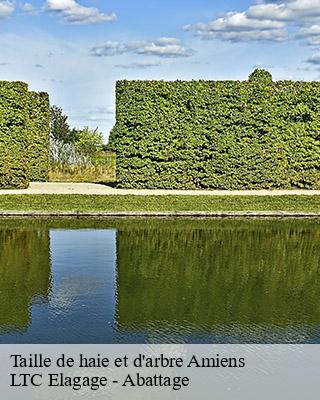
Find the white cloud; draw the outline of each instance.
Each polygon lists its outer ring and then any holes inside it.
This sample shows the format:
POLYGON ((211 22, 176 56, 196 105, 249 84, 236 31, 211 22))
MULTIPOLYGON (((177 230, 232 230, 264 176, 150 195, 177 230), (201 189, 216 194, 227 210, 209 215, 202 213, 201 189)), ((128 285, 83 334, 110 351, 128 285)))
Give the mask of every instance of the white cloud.
POLYGON ((313 55, 308 59, 306 61, 307 63, 315 65, 320 65, 320 53, 317 53, 313 55))
POLYGON ((193 55, 194 51, 183 46, 178 38, 161 38, 153 41, 146 41, 122 43, 118 42, 108 41, 101 45, 93 47, 90 53, 94 56, 113 56, 128 53, 133 53, 137 55, 142 55, 155 56, 167 58, 180 57, 189 57, 193 55))
POLYGON ((308 45, 319 45, 320 43, 320 25, 312 25, 310 26, 305 28, 301 28, 296 36, 298 38, 304 39, 308 45))
POLYGON ((61 17, 65 22, 73 24, 94 24, 104 22, 110 22, 116 20, 116 14, 105 14, 101 12, 101 11, 94 7, 86 7, 81 5, 74 0, 47 0, 46 5, 46 10, 54 13, 61 17))
POLYGON ((15 8, 15 6, 13 2, 6 0, 0 0, 0 19, 8 18, 14 12, 15 8))
POLYGON ((206 23, 206 27, 213 31, 228 31, 232 30, 237 31, 260 30, 279 29, 284 27, 284 23, 280 21, 276 21, 269 19, 257 19, 249 18, 245 12, 229 12, 223 17, 221 17, 207 24, 206 23))
MULTIPOLYGON (((281 2, 273 1, 257 1, 257 4, 250 6, 247 10, 240 12, 229 12, 214 20, 204 23, 199 23, 185 26, 185 29, 195 31, 200 37, 208 39, 213 38, 218 38, 224 40, 238 41, 259 40, 270 40, 274 41, 285 40, 288 36, 288 28, 292 28, 296 29, 302 26, 302 32, 304 37, 308 37, 307 30, 310 25, 320 24, 320 0, 289 0, 281 2)), ((316 44, 320 42, 320 38, 312 32, 309 35, 313 38, 307 41, 311 44, 316 44)))
POLYGON ((298 36, 302 37, 315 36, 320 35, 320 25, 312 25, 312 26, 305 28, 301 28, 298 34, 298 36))
POLYGON ((90 109, 89 114, 97 113, 95 114, 109 114, 114 115, 115 111, 115 107, 113 104, 112 106, 102 107, 97 107, 93 110, 91 110, 90 109))
POLYGON ((174 38, 161 38, 154 41, 145 41, 128 44, 128 49, 132 51, 137 54, 150 55, 162 57, 188 57, 193 55, 193 51, 184 47, 178 39, 174 38))
POLYGON ((292 11, 284 4, 269 3, 267 4, 262 4, 251 6, 246 13, 248 17, 260 20, 266 20, 264 19, 285 21, 292 18, 292 11))
POLYGON ((24 3, 19 5, 19 8, 26 14, 35 16, 41 14, 41 13, 43 10, 43 8, 39 7, 39 8, 34 6, 33 4, 29 3, 24 3))
POLYGON ((123 54, 127 52, 126 45, 119 43, 121 42, 113 41, 108 41, 101 45, 95 46, 90 50, 91 55, 100 57, 101 56, 113 56, 123 54))
POLYGON ((33 12, 35 10, 34 6, 30 3, 24 3, 21 7, 23 11, 28 12, 33 12))
POLYGON ((316 18, 320 16, 320 0, 289 0, 280 4, 275 2, 266 4, 260 4, 253 6, 249 7, 247 14, 249 17, 261 19, 269 18, 273 20, 292 21, 298 24, 304 21, 316 18))
POLYGON ((115 66, 119 68, 128 69, 143 69, 147 68, 156 67, 162 65, 162 63, 156 60, 142 60, 144 61, 133 62, 135 63, 123 64, 116 64, 115 66))
POLYGON ((229 12, 223 16, 207 23, 200 23, 193 25, 188 25, 183 28, 186 30, 194 30, 196 34, 205 39, 217 39, 236 41, 259 40, 273 40, 277 41, 286 39, 287 35, 285 27, 285 22, 269 19, 250 18, 246 12, 229 12))
POLYGON ((293 12, 292 13, 296 19, 298 18, 311 17, 313 18, 317 16, 320 16, 320 0, 292 0, 287 3, 287 5, 288 9, 293 12))

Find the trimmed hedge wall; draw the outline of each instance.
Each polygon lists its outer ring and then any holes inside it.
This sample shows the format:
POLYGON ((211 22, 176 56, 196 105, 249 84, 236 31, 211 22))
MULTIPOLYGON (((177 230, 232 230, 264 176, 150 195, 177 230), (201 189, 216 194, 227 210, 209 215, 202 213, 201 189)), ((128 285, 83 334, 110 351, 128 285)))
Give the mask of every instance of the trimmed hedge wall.
POLYGON ((48 173, 49 129, 49 106, 48 95, 44 93, 37 94, 32 92, 28 92, 28 85, 22 82, 12 82, 0 81, 0 188, 27 188, 30 179, 37 180, 46 180, 48 173))
POLYGON ((50 112, 49 97, 47 93, 42 92, 38 93, 34 92, 30 92, 29 137, 30 143, 29 147, 30 165, 30 181, 48 181, 49 165, 49 145, 50 123, 50 112))
POLYGON ((29 167, 26 161, 28 150, 28 139, 26 134, 26 130, 29 118, 28 111, 29 98, 28 87, 24 82, 6 82, 0 81, 0 187, 5 188, 15 187, 18 188, 24 188, 28 186, 29 180, 29 167))
POLYGON ((263 70, 256 70, 250 76, 248 81, 177 81, 173 82, 157 81, 118 81, 116 88, 116 124, 110 136, 110 147, 117 152, 117 179, 119 186, 127 188, 181 188, 250 189, 273 188, 320 188, 320 82, 299 82, 285 81, 273 82, 270 74, 263 70))

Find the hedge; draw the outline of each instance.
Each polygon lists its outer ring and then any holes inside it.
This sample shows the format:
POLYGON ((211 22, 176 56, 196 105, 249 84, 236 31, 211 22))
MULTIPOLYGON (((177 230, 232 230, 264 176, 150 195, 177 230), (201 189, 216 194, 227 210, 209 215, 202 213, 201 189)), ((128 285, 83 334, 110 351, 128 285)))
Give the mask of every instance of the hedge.
POLYGON ((28 101, 29 103, 28 86, 22 82, 8 82, 0 81, 0 187, 5 188, 15 187, 20 188, 24 188, 28 186, 29 180, 29 167, 26 161, 28 148, 28 141, 26 133, 26 129, 28 122, 28 101))
POLYGON ((250 76, 248 81, 118 81, 116 87, 116 124, 110 136, 110 147, 117 152, 117 179, 119 187, 132 188, 179 188, 192 189, 199 188, 232 189, 291 188, 320 188, 320 82, 273 81, 270 74, 263 70, 255 70, 250 76))
POLYGON ((49 97, 47 93, 39 92, 41 93, 30 92, 30 108, 29 133, 28 131, 30 143, 29 147, 30 167, 30 181, 48 181, 49 165, 49 144, 50 122, 50 114, 49 97))
POLYGON ((0 188, 27 188, 30 179, 37 180, 46 180, 48 173, 49 131, 49 106, 48 95, 44 93, 37 94, 32 92, 28 92, 28 87, 26 83, 20 82, 12 82, 0 81, 0 188))

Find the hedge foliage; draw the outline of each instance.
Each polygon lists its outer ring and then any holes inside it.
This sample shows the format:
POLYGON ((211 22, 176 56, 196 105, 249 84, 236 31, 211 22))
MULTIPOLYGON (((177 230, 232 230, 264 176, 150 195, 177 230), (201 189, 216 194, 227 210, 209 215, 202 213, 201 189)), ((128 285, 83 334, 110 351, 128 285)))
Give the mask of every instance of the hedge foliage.
POLYGON ((30 143, 29 147, 30 165, 30 180, 35 181, 48 181, 49 163, 49 145, 50 123, 50 112, 49 97, 47 93, 42 92, 38 93, 34 92, 30 92, 30 106, 29 135, 30 143))
POLYGON ((29 172, 28 163, 26 162, 28 143, 26 132, 26 128, 28 123, 28 106, 29 98, 27 85, 22 82, 4 82, 0 81, 0 187, 7 188, 14 187, 23 188, 28 186, 29 176, 29 172))
POLYGON ((46 161, 48 157, 49 123, 49 107, 48 96, 42 93, 38 94, 28 92, 28 85, 22 82, 12 82, 0 81, 0 188, 24 188, 28 186, 30 179, 45 180, 48 173, 48 162, 46 161))
POLYGON ((248 81, 177 81, 173 82, 157 81, 118 81, 116 88, 116 124, 110 136, 110 145, 117 153, 117 179, 119 186, 129 188, 188 188, 245 189, 276 188, 320 188, 320 82, 303 82, 283 81, 273 82, 270 74, 263 70, 255 70, 250 76, 248 81))

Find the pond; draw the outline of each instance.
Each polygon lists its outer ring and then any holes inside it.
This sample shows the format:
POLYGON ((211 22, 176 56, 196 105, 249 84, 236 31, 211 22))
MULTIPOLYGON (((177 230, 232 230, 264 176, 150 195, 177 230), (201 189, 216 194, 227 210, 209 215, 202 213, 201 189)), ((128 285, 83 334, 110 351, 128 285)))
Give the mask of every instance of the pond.
POLYGON ((125 219, 0 219, 0 343, 248 343, 320 343, 320 225, 318 219, 125 219))

